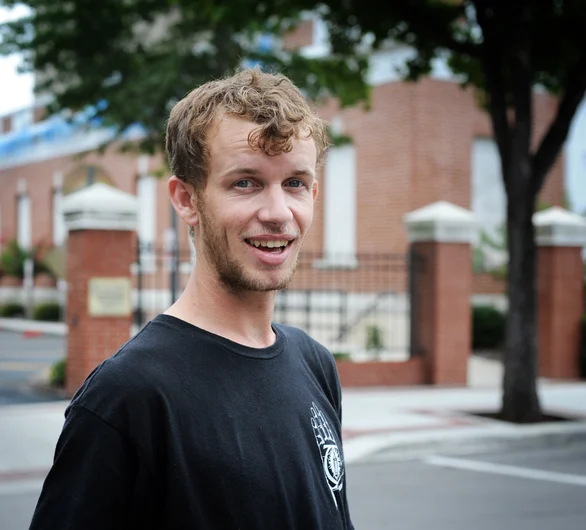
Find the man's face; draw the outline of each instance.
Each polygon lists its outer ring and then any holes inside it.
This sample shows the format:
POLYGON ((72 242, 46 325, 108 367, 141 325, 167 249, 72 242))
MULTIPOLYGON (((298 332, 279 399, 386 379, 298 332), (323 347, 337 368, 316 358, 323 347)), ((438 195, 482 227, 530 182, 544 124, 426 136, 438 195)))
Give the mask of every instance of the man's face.
POLYGON ((198 198, 199 223, 195 228, 197 249, 223 284, 234 291, 271 291, 285 288, 293 276, 302 242, 312 222, 314 202, 317 192, 317 183, 315 179, 316 149, 313 139, 296 139, 290 152, 269 156, 259 149, 253 151, 248 142, 249 133, 257 128, 257 124, 231 117, 225 117, 210 127, 207 141, 209 148, 207 185, 198 198))

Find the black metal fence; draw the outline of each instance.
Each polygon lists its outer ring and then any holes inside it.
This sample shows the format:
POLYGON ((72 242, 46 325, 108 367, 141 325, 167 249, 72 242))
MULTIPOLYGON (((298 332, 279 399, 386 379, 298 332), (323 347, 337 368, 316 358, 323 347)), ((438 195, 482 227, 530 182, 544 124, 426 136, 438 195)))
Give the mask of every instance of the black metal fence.
MULTIPOLYGON (((414 304, 418 297, 414 295, 417 287, 412 280, 416 275, 411 273, 414 268, 423 266, 421 258, 404 254, 359 254, 352 256, 327 256, 302 251, 294 278, 288 288, 279 292, 276 297, 274 321, 301 328, 334 352, 349 355, 356 359, 380 358, 391 360, 405 359, 418 353, 414 338, 414 323, 411 315, 415 310, 414 304)), ((169 306, 184 289, 195 260, 195 254, 189 250, 172 250, 139 244, 135 266, 135 293, 134 300, 136 323, 139 327, 169 306)))

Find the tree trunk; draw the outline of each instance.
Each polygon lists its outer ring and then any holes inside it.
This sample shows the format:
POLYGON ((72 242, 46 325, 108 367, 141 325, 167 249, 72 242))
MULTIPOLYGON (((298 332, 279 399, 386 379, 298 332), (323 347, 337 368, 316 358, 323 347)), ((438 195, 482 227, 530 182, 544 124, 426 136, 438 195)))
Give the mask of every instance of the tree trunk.
POLYGON ((537 319, 536 264, 536 248, 532 218, 534 210, 534 198, 527 185, 530 180, 527 175, 516 175, 508 181, 515 187, 523 187, 528 189, 518 189, 516 193, 508 193, 507 220, 507 228, 509 259, 508 270, 508 292, 509 308, 507 320, 507 334, 504 359, 503 397, 501 415, 504 420, 521 423, 530 423, 540 421, 541 411, 537 390, 538 360, 537 319))

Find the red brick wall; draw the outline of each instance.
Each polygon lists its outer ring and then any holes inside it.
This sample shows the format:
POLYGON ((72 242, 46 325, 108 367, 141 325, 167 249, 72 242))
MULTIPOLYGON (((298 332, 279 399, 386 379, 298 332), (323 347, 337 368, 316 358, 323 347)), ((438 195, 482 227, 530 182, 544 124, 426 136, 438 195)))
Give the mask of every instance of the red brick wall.
POLYGON ((580 338, 580 321, 584 306, 583 293, 584 281, 581 249, 576 247, 540 247, 538 257, 538 316, 540 376, 558 379, 578 379, 580 375, 578 357, 580 338))
POLYGON ((500 294, 504 293, 506 289, 505 280, 497 279, 489 273, 475 273, 472 278, 472 292, 475 294, 500 294))
MULTIPOLYGON (((352 136, 357 153, 357 252, 406 252, 407 240, 402 218, 408 212, 439 200, 446 200, 466 208, 471 208, 471 155, 474 138, 492 136, 489 116, 476 105, 472 90, 465 90, 451 82, 428 79, 415 83, 390 83, 372 88, 372 111, 366 111, 356 108, 339 110, 333 102, 319 109, 324 118, 331 119, 338 114, 342 117, 346 133, 352 136)), ((553 117, 557 104, 555 98, 544 94, 535 94, 535 136, 541 135, 553 117)), ((563 205, 563 166, 561 158, 552 169, 542 194, 542 199, 553 205, 563 205)), ((323 247, 323 207, 317 206, 311 235, 307 237, 306 248, 319 252, 323 247)), ((322 178, 320 184, 322 196, 328 185, 322 178)))
POLYGON ((341 361, 336 362, 341 385, 344 387, 364 387, 369 386, 373 387, 384 386, 405 386, 420 385, 428 383, 425 376, 425 362, 423 358, 419 357, 415 357, 403 362, 370 362, 360 363, 341 361))
MULTIPOLYGON (((405 253, 407 249, 406 233, 402 219, 403 215, 414 209, 438 200, 445 200, 469 208, 471 199, 471 149, 475 137, 491 135, 488 117, 476 104, 471 90, 464 90, 452 82, 425 79, 415 84, 396 82, 374 87, 372 91, 372 111, 365 111, 358 107, 339 111, 334 101, 318 109, 327 120, 341 114, 347 133, 353 137, 357 152, 357 249, 359 253, 405 253)), ((63 157, 0 171, 2 237, 7 240, 16 236, 16 184, 19 178, 25 179, 32 201, 33 223, 33 241, 52 240, 52 218, 51 193, 53 172, 58 170, 65 174, 81 163, 102 166, 121 190, 135 193, 137 168, 135 155, 122 154, 111 148, 103 155, 90 153, 82 162, 63 157)), ((308 252, 321 252, 323 248, 323 197, 329 183, 320 177, 321 190, 316 205, 313 226, 307 238, 305 248, 308 252)), ((535 135, 541 134, 551 119, 556 106, 555 98, 542 94, 535 94, 535 135)), ((562 162, 557 161, 544 188, 543 199, 552 204, 562 204, 563 182, 562 162)), ((160 242, 164 229, 170 224, 171 212, 164 176, 158 183, 157 232, 160 242)), ((150 170, 162 168, 162 157, 151 157, 150 170)), ((187 249, 187 229, 182 226, 179 241, 187 249)), ((303 23, 298 31, 308 33, 309 23, 303 23)))
POLYGON ((66 320, 68 326, 67 355, 67 390, 70 395, 76 391, 93 368, 103 360, 114 354, 121 345, 129 339, 132 317, 93 317, 88 314, 88 280, 93 277, 128 277, 133 255, 133 242, 135 238, 133 232, 123 231, 83 230, 71 232, 68 242, 67 267, 68 295, 66 320))
POLYGON ((17 219, 16 207, 17 183, 21 179, 26 181, 27 192, 31 201, 32 225, 33 229, 32 238, 33 244, 42 241, 52 244, 53 228, 53 173, 59 171, 65 176, 80 165, 94 165, 102 167, 109 175, 116 187, 129 193, 135 193, 135 182, 137 170, 137 164, 135 155, 121 153, 113 146, 103 155, 96 153, 89 153, 80 160, 70 156, 56 158, 26 165, 0 170, 0 186, 2 190, 0 201, 2 218, 1 223, 3 239, 15 238, 17 231, 16 223, 17 219))
POLYGON ((471 338, 470 297, 472 293, 471 286, 470 246, 466 244, 423 242, 414 244, 414 252, 425 260, 424 266, 417 268, 416 281, 414 322, 416 322, 414 347, 426 358, 428 382, 435 384, 467 384, 467 366, 471 348, 471 338))

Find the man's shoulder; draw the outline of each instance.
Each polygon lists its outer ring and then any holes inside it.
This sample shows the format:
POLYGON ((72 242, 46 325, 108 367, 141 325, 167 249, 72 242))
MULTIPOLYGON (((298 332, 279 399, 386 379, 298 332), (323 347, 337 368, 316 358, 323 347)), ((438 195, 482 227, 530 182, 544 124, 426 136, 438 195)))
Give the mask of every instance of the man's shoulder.
POLYGON ((322 344, 302 329, 292 326, 277 324, 277 329, 280 329, 285 335, 287 339, 295 348, 299 350, 302 356, 307 360, 317 362, 322 366, 327 367, 328 370, 335 366, 335 362, 333 356, 327 347, 322 344))
POLYGON ((172 362, 172 356, 168 355, 169 341, 156 329, 149 325, 127 342, 116 352, 93 369, 73 398, 71 404, 83 406, 107 420, 116 411, 123 410, 128 407, 137 407, 148 406, 164 391, 164 387, 173 384, 172 378, 173 370, 169 368, 172 362))
POLYGON ((291 341, 296 344, 309 345, 317 351, 318 351, 320 355, 326 354, 327 355, 331 355, 327 348, 306 332, 298 327, 275 323, 274 326, 283 333, 284 333, 288 341, 291 341))
POLYGON ((306 369, 301 373, 310 374, 310 378, 316 381, 327 397, 328 400, 337 411, 340 407, 341 395, 338 373, 335 361, 333 356, 325 346, 301 329, 295 327, 289 326, 278 325, 280 330, 287 336, 287 341, 292 343, 294 358, 299 358, 306 369))

